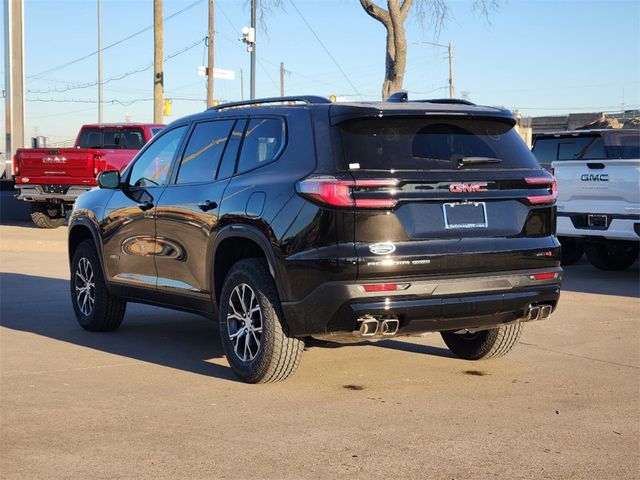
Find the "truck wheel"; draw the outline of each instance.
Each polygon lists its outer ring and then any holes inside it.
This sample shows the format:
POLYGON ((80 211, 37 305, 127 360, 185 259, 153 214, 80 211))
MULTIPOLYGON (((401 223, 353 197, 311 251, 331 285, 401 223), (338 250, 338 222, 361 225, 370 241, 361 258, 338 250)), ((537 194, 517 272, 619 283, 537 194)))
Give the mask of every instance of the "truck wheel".
POLYGON ((452 331, 447 331, 441 332, 441 336, 448 347, 455 355, 461 358, 469 360, 476 360, 500 357, 509 352, 518 341, 521 334, 522 326, 520 322, 478 332, 457 333, 452 331))
POLYGON ((61 210, 49 204, 36 202, 31 202, 31 218, 34 224, 39 227, 51 229, 60 227, 64 225, 65 217, 61 215, 61 210))
POLYGON ((251 258, 238 262, 232 267, 225 280, 220 299, 220 335, 226 356, 233 371, 244 381, 250 383, 263 383, 274 382, 286 379, 296 370, 304 351, 304 341, 289 335, 287 326, 282 319, 280 304, 273 280, 264 260, 251 258))
POLYGON ((585 251, 587 258, 594 267, 603 270, 623 270, 630 266, 637 260, 639 250, 637 242, 585 242, 585 251))
POLYGON ((126 302, 112 296, 107 290, 100 262, 93 242, 86 240, 79 244, 74 253, 71 263, 71 276, 70 287, 71 299, 78 323, 85 329, 91 331, 112 331, 119 327, 123 319, 126 308, 126 302))
POLYGON ((583 242, 575 238, 569 237, 559 237, 562 249, 561 265, 565 266, 574 264, 581 259, 584 253, 584 249, 583 242))

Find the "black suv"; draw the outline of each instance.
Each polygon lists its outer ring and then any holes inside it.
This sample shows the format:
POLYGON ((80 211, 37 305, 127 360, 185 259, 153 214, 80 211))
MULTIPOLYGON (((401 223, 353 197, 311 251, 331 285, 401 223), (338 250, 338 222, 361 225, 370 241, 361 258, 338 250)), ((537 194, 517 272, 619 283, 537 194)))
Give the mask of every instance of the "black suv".
POLYGON ((172 123, 145 146, 121 175, 114 171, 100 173, 99 187, 78 198, 68 226, 72 301, 80 325, 89 331, 115 330, 123 320, 127 300, 195 312, 219 320, 221 340, 231 367, 246 382, 267 382, 285 379, 298 367, 306 336, 332 340, 374 340, 439 331, 450 349, 465 360, 503 356, 517 342, 523 322, 547 318, 558 303, 561 282, 560 249, 556 238, 555 179, 541 168, 513 127, 516 121, 508 111, 457 100, 406 101, 406 96, 393 96, 388 102, 334 103, 319 97, 290 97, 225 104, 172 123))

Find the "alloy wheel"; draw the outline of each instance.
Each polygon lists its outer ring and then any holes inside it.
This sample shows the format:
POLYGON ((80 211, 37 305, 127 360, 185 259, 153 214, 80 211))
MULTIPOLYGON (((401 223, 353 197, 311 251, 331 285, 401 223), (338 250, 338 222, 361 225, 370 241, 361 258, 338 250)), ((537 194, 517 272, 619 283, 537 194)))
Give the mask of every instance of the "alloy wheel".
POLYGON ((88 316, 92 313, 95 302, 95 291, 94 274, 92 266, 90 262, 86 257, 82 257, 78 262, 75 274, 75 278, 76 300, 78 308, 83 315, 88 316))
POLYGON ((260 351, 263 327, 262 314, 258 298, 254 291, 249 285, 243 283, 234 287, 229 298, 228 304, 229 308, 227 315, 228 335, 234 350, 235 355, 244 363, 251 362, 257 356, 260 351))

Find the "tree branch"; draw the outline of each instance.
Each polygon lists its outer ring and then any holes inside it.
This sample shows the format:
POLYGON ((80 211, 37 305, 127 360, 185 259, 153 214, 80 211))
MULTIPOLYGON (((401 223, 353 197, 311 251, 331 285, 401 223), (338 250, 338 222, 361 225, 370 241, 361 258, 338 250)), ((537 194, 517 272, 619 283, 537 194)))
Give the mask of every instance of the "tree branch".
POLYGON ((406 20, 407 17, 412 5, 413 1, 414 0, 404 0, 402 3, 400 10, 403 21, 406 20))
POLYGON ((386 27, 388 28, 391 22, 390 17, 388 12, 382 8, 376 5, 373 1, 369 0, 360 0, 361 5, 362 7, 368 15, 380 22, 386 27))

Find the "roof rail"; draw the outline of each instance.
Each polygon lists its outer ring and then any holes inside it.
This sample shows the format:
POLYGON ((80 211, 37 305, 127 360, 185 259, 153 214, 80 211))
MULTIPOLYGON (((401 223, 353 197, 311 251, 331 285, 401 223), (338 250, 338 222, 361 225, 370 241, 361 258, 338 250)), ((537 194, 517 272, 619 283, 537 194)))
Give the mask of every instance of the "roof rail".
POLYGON ((318 96, 287 96, 283 97, 274 97, 255 99, 243 101, 226 103, 211 107, 207 110, 221 110, 230 108, 254 106, 270 103, 297 102, 306 103, 307 105, 312 104, 321 104, 330 103, 330 100, 326 98, 318 96))
POLYGON ((435 99, 417 100, 415 101, 422 102, 430 103, 445 104, 460 104, 464 105, 475 106, 476 104, 467 100, 462 99, 446 98, 439 99, 435 99))

